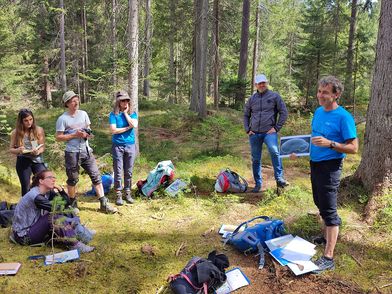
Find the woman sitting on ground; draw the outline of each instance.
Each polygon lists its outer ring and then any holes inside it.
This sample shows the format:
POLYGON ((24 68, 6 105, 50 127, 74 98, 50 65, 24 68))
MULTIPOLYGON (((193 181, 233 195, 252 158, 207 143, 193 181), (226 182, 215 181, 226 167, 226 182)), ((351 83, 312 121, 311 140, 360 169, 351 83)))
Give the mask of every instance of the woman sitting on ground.
POLYGON ((41 171, 46 169, 43 161, 42 154, 45 149, 45 136, 43 128, 40 127, 35 124, 35 120, 32 112, 26 108, 19 111, 17 120, 16 127, 11 133, 10 152, 13 154, 17 155, 16 168, 19 179, 20 180, 22 197, 30 190, 30 183, 31 173, 36 174, 41 171))
POLYGON ((63 189, 55 184, 55 177, 52 171, 46 170, 38 173, 33 178, 32 187, 30 191, 24 195, 16 206, 13 221, 11 237, 13 240, 22 245, 28 245, 41 243, 49 241, 52 235, 52 230, 53 226, 52 219, 59 220, 63 223, 59 225, 56 223, 54 231, 57 239, 61 239, 63 244, 73 249, 79 249, 80 252, 90 252, 95 249, 77 240, 78 236, 75 223, 69 223, 67 218, 57 214, 53 219, 51 213, 52 209, 51 198, 56 194, 52 191, 56 191, 61 195, 67 206, 70 204, 70 199, 63 189))

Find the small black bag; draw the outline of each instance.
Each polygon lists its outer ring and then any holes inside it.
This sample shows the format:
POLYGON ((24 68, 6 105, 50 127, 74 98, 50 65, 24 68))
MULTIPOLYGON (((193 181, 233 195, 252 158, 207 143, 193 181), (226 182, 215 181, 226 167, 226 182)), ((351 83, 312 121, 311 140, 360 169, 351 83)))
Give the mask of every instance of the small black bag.
POLYGON ((17 205, 12 204, 10 205, 6 202, 0 202, 0 226, 3 228, 5 228, 11 225, 12 225, 12 221, 14 214, 14 210, 16 206, 17 205))
POLYGON ((175 294, 198 294, 202 293, 204 294, 211 293, 222 285, 226 280, 225 270, 229 265, 229 261, 226 255, 222 254, 216 254, 216 251, 212 251, 208 256, 208 259, 197 257, 193 257, 179 274, 170 276, 169 279, 171 288, 175 294))

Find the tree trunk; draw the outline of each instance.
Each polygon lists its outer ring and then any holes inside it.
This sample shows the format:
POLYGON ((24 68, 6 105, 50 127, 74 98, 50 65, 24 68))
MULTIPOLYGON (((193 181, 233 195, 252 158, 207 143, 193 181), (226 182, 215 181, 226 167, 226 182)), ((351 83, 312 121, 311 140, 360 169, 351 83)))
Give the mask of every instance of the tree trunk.
POLYGON ((219 0, 214 0, 213 13, 214 16, 213 29, 214 34, 213 39, 213 50, 214 54, 213 71, 213 90, 214 106, 217 111, 219 107, 219 76, 220 72, 219 49, 219 0))
POLYGON ((150 87, 149 76, 151 60, 151 47, 152 29, 152 25, 151 4, 151 0, 146 0, 146 4, 145 13, 146 16, 145 21, 145 49, 144 54, 143 83, 143 95, 147 97, 151 96, 150 95, 150 87))
POLYGON ((52 108, 52 102, 51 87, 50 82, 48 78, 49 72, 49 66, 48 57, 46 56, 44 56, 44 60, 43 77, 44 81, 43 86, 45 100, 46 106, 48 109, 52 108))
POLYGON ((169 44, 169 79, 171 83, 174 83, 174 92, 170 90, 169 97, 169 103, 173 103, 171 104, 177 103, 177 78, 176 73, 177 69, 175 54, 175 44, 177 31, 177 27, 175 15, 175 10, 177 6, 177 1, 175 0, 170 0, 169 5, 169 10, 171 22, 171 31, 168 38, 169 44))
POLYGON ((332 70, 332 74, 335 75, 336 75, 336 66, 338 62, 337 63, 338 44, 339 27, 340 9, 340 0, 337 0, 336 3, 336 9, 334 17, 334 50, 333 55, 332 70))
MULTIPOLYGON (((128 32, 127 36, 128 56, 129 62, 128 85, 128 91, 135 111, 138 112, 138 24, 138 0, 129 0, 128 3, 129 4, 128 11, 128 32)), ((136 149, 138 154, 139 148, 138 135, 137 128, 135 133, 136 143, 136 149)))
POLYGON ((385 200, 384 193, 392 190, 392 97, 392 85, 391 81, 392 73, 392 1, 383 0, 381 5, 378 37, 376 51, 376 59, 372 83, 371 95, 367 113, 364 146, 361 162, 356 172, 355 176, 361 180, 364 186, 371 194, 365 210, 365 217, 368 222, 373 221, 378 209, 384 205, 383 200, 385 200))
POLYGON ((86 9, 85 0, 83 0, 82 5, 82 17, 81 21, 83 30, 82 47, 82 65, 81 63, 82 68, 82 72, 83 76, 81 84, 81 98, 82 102, 86 102, 88 101, 87 94, 87 83, 86 79, 87 61, 88 56, 87 53, 87 22, 86 9))
POLYGON ((243 0, 243 8, 242 23, 241 34, 240 53, 238 73, 238 80, 243 83, 240 90, 236 93, 236 102, 237 106, 245 101, 246 91, 246 85, 245 85, 247 69, 248 53, 249 31, 250 6, 250 0, 243 0))
POLYGON ((113 85, 116 90, 118 82, 117 79, 117 2, 116 0, 112 0, 111 11, 112 9, 111 26, 111 40, 112 52, 113 68, 112 79, 113 85))
POLYGON ((256 30, 254 43, 253 50, 253 55, 252 70, 251 89, 255 88, 254 87, 254 80, 257 72, 258 62, 259 39, 259 32, 260 12, 260 7, 261 3, 259 2, 257 8, 256 6, 255 26, 256 30))
POLYGON ((60 20, 60 59, 60 78, 62 89, 65 93, 67 90, 66 74, 65 55, 65 41, 64 22, 65 14, 64 9, 64 5, 63 0, 60 0, 60 7, 61 11, 60 20))
POLYGON ((194 54, 192 78, 192 93, 190 109, 194 111, 198 112, 199 117, 203 118, 207 116, 206 101, 206 90, 207 60, 207 51, 208 29, 208 0, 195 0, 195 20, 194 43, 194 54))
POLYGON ((357 1, 359 0, 352 0, 351 9, 350 26, 348 43, 347 54, 346 71, 345 88, 345 92, 344 97, 346 97, 346 105, 352 102, 351 91, 352 93, 352 83, 353 67, 354 61, 353 63, 354 55, 354 44, 356 32, 357 9, 357 1))

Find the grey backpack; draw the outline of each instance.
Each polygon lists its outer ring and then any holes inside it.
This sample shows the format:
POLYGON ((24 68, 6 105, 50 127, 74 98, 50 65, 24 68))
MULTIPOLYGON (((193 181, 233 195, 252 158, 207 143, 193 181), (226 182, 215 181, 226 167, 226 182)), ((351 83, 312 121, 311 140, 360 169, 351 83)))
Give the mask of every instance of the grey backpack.
POLYGON ((218 192, 224 193, 228 192, 235 193, 241 193, 246 191, 248 187, 248 184, 246 180, 235 172, 234 172, 229 169, 226 169, 221 171, 217 177, 217 179, 215 185, 215 190, 218 192))

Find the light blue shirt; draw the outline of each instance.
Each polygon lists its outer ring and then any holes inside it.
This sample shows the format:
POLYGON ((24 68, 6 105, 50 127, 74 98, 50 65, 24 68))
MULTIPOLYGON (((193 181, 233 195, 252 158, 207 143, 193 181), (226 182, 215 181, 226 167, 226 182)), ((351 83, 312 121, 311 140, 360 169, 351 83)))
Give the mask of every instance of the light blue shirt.
MULTIPOLYGON (((329 111, 325 111, 323 107, 316 108, 312 122, 312 137, 321 136, 329 140, 340 143, 344 143, 348 140, 357 138, 356 128, 354 120, 351 114, 339 105, 336 109, 329 111)), ((310 159, 315 162, 343 158, 347 155, 327 147, 322 147, 311 144, 310 155, 310 159)))
MULTIPOLYGON (((135 144, 135 139, 134 128, 131 129, 126 131, 120 134, 116 134, 112 135, 112 143, 115 145, 119 146, 130 145, 135 144)), ((128 121, 126 119, 125 114, 121 112, 117 115, 115 115, 112 111, 109 116, 109 124, 111 125, 115 124, 117 129, 118 128, 122 128, 130 126, 129 125, 128 121)), ((136 112, 134 112, 129 116, 133 119, 137 119, 138 117, 136 112)))

